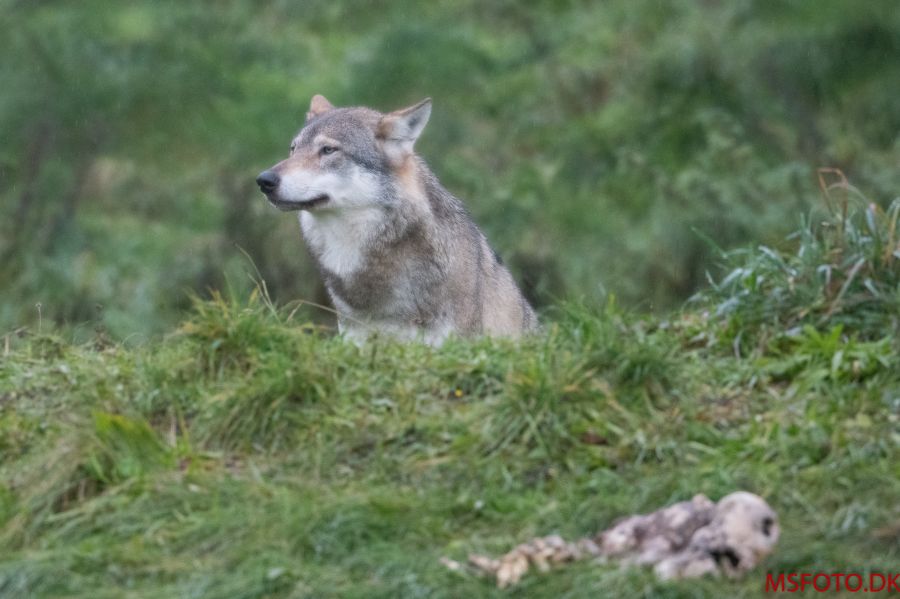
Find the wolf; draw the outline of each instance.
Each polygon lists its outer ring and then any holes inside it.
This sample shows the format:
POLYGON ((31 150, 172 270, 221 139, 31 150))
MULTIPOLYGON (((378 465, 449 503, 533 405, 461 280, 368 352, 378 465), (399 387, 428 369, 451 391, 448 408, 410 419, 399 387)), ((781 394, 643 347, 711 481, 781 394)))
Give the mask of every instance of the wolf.
POLYGON ((375 334, 438 345, 450 336, 472 337, 480 335, 518 337, 538 328, 536 314, 460 200, 444 188, 413 147, 429 120, 432 104, 430 97, 408 108, 386 113, 363 107, 335 107, 322 95, 314 95, 303 127, 292 141, 288 157, 260 174, 255 181, 270 203, 283 211, 298 211, 303 238, 315 262, 336 309, 339 332, 359 343, 375 334))

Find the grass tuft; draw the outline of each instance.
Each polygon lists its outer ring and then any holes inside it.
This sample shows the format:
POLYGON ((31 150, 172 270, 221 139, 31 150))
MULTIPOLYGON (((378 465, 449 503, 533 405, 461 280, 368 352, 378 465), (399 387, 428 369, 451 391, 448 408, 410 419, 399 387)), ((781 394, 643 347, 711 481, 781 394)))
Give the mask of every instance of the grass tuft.
POLYGON ((714 318, 723 324, 722 341, 734 346, 734 351, 764 351, 769 341, 784 335, 798 335, 808 326, 822 331, 841 326, 863 339, 880 339, 887 333, 900 334, 900 197, 884 209, 868 199, 836 169, 820 169, 819 173, 825 213, 813 212, 798 231, 789 237, 790 246, 783 250, 760 246, 755 249, 744 249, 726 254, 727 275, 694 299, 710 306, 714 318), (837 182, 827 183, 831 176, 837 177, 837 182))

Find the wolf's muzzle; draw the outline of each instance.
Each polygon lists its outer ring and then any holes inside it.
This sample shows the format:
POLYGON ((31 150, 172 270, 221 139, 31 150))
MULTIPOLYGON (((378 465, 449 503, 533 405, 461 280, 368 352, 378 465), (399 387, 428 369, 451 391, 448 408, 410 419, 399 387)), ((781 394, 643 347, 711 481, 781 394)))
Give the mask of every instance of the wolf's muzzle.
POLYGON ((256 182, 262 192, 268 195, 276 190, 280 182, 280 176, 276 173, 270 170, 266 170, 259 174, 260 175, 256 178, 256 182))

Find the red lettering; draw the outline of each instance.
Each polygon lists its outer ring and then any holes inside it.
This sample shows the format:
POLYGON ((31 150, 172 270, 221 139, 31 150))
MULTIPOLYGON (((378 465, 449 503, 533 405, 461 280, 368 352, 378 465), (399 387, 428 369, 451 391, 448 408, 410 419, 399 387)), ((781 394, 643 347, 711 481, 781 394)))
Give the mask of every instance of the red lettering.
POLYGON ((814 575, 812 584, 815 591, 819 592, 823 592, 828 590, 830 586, 830 579, 828 574, 824 573, 818 573, 814 575), (818 581, 820 577, 825 577, 825 586, 821 588, 818 585, 818 581))
POLYGON ((765 592, 784 592, 785 588, 785 581, 784 574, 782 573, 778 575, 777 582, 771 573, 767 573, 766 577, 765 592))
POLYGON ((861 575, 855 573, 851 573, 846 576, 846 589, 851 592, 859 592, 862 587, 863 583, 863 579, 861 575), (857 582, 855 588, 851 586, 851 579, 856 578, 857 582))
POLYGON ((833 590, 840 592, 844 591, 852 593, 862 592, 867 593, 894 592, 900 592, 900 573, 889 573, 869 572, 866 578, 860 573, 792 572, 775 574, 766 572, 765 593, 791 593, 802 592, 812 587, 817 594, 833 590))

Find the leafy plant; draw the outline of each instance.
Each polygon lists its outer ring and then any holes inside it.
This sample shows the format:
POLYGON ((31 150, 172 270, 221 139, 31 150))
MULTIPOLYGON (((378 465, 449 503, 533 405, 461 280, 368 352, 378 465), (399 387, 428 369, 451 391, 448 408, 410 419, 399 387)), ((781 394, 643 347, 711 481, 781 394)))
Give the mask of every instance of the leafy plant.
POLYGON ((725 342, 753 350, 763 348, 775 335, 800 333, 805 326, 835 330, 836 325, 854 331, 865 339, 879 339, 889 332, 900 333, 900 197, 884 209, 867 199, 836 169, 821 169, 820 177, 826 214, 813 213, 798 231, 789 237, 789 246, 782 251, 761 245, 752 250, 739 250, 723 255, 730 272, 718 281, 711 281, 711 289, 700 293, 696 300, 709 303, 713 318, 722 323, 725 342), (825 183, 829 174, 839 177, 835 183, 825 183))

